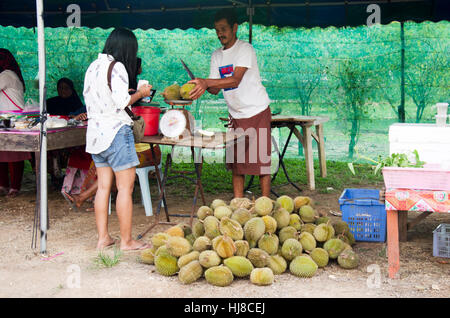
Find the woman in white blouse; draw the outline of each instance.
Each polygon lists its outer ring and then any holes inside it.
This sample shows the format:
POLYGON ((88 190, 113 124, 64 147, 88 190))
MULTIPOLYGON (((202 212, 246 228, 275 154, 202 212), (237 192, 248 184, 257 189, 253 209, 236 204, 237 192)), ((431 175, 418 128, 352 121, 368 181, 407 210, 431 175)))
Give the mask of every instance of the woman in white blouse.
MULTIPOLYGON (((23 109, 24 105, 24 99, 25 83, 19 65, 10 51, 0 47, 0 111, 19 111, 23 109)), ((29 152, 0 151, 0 195, 6 195, 12 197, 16 196, 20 191, 24 168, 24 160, 30 160, 31 156, 29 152)))
POLYGON ((132 120, 124 109, 144 97, 150 96, 151 85, 143 85, 134 95, 129 95, 129 80, 135 77, 138 44, 135 35, 128 29, 118 28, 111 33, 106 41, 103 53, 99 54, 97 59, 90 64, 85 76, 83 93, 86 105, 88 118, 88 124, 86 140, 86 152, 90 153, 96 166, 98 179, 98 189, 96 194, 94 207, 98 234, 97 248, 101 249, 115 243, 108 231, 108 209, 109 199, 112 183, 115 178, 118 191, 116 205, 116 210, 119 220, 121 241, 119 246, 123 250, 132 250, 149 248, 148 244, 133 240, 131 235, 132 221, 132 195, 135 178, 135 170, 139 162, 135 150, 133 133, 131 128, 132 120), (110 83, 108 83, 108 70, 110 74, 110 83), (111 65, 114 60, 115 64, 111 65))

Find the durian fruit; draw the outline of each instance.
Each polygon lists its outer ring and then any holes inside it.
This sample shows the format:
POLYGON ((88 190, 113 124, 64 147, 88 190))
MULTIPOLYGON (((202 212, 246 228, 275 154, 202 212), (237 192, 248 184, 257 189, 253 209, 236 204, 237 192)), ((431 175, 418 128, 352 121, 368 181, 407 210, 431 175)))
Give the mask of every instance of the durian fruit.
POLYGON ((348 269, 353 269, 359 266, 359 258, 357 254, 354 251, 350 249, 346 249, 340 253, 337 259, 338 260, 338 264, 343 268, 348 269))
POLYGON ((152 245, 153 246, 157 248, 165 244, 166 244, 167 239, 171 236, 167 233, 166 233, 161 232, 154 234, 151 239, 152 245))
POLYGON ((269 215, 265 215, 267 216, 263 216, 262 219, 264 221, 265 225, 265 232, 271 234, 275 233, 277 229, 277 223, 275 219, 269 215))
POLYGON ((208 268, 219 265, 221 263, 221 259, 220 257, 215 251, 211 250, 207 250, 202 252, 201 252, 199 256, 199 261, 202 266, 206 268, 208 268))
POLYGON ((328 229, 328 233, 327 240, 329 240, 335 236, 335 231, 333 227, 329 221, 327 224, 328 229))
POLYGON ((339 220, 334 222, 333 223, 332 225, 335 231, 335 234, 338 235, 344 234, 351 231, 348 225, 345 221, 339 220))
POLYGON ((316 227, 313 232, 314 238, 319 242, 323 242, 327 241, 329 234, 329 229, 326 223, 322 223, 317 226, 316 227))
POLYGON ((298 231, 300 231, 303 224, 303 222, 298 214, 296 214, 292 213, 291 215, 290 213, 290 217, 289 226, 295 227, 294 228, 298 231))
POLYGON ((195 251, 202 252, 202 251, 211 249, 212 245, 212 243, 210 239, 208 237, 204 236, 199 236, 195 241, 193 245, 193 248, 195 251))
POLYGON ((279 208, 273 212, 272 217, 276 220, 277 224, 277 229, 279 230, 289 225, 290 219, 290 213, 285 209, 281 207, 279 208))
POLYGON ((272 211, 273 207, 273 203, 271 199, 265 196, 261 196, 263 197, 260 197, 256 200, 254 205, 255 211, 259 216, 269 215, 272 211))
POLYGON ((166 245, 165 244, 161 246, 156 250, 155 254, 155 258, 156 257, 160 255, 170 255, 170 253, 169 253, 166 245))
POLYGON ((171 255, 167 254, 161 254, 156 257, 154 263, 155 261, 155 267, 158 273, 165 276, 171 276, 176 274, 179 270, 179 268, 177 264, 177 258, 171 255))
POLYGON ((204 226, 202 222, 198 221, 193 225, 193 234, 195 238, 197 238, 203 236, 205 232, 204 226))
POLYGON ((278 197, 276 201, 278 203, 285 209, 290 213, 292 213, 294 210, 294 200, 290 197, 286 195, 281 195, 283 196, 278 197))
POLYGON ((189 234, 185 237, 188 242, 189 242, 191 246, 193 245, 196 239, 194 235, 195 234, 190 233, 192 234, 189 234))
POLYGON ((329 255, 327 251, 325 249, 321 248, 315 248, 310 252, 310 256, 318 266, 319 267, 324 267, 328 264, 329 260, 329 255))
POLYGON ((206 236, 211 239, 212 239, 220 235, 219 226, 220 222, 219 221, 216 217, 212 216, 207 216, 203 221, 203 223, 205 231, 205 236, 206 236))
POLYGON ((234 242, 236 247, 236 251, 235 255, 237 256, 241 256, 246 257, 250 248, 248 242, 244 240, 238 240, 234 242))
POLYGON ((315 224, 318 225, 324 223, 328 223, 330 220, 330 218, 325 216, 321 216, 323 217, 320 217, 315 220, 315 224))
POLYGON ((207 281, 209 283, 213 285, 223 287, 227 286, 231 284, 234 278, 233 274, 229 268, 225 266, 221 265, 223 266, 214 266, 207 269, 204 274, 207 281))
POLYGON ((181 283, 186 284, 190 284, 198 280, 203 274, 203 268, 197 260, 192 261, 181 268, 178 274, 178 277, 181 283))
POLYGON ((272 270, 275 275, 279 275, 285 272, 287 268, 287 263, 285 259, 282 256, 278 255, 271 255, 269 259, 268 264, 267 266, 272 269, 272 270))
POLYGON ((233 213, 231 209, 227 206, 219 206, 215 209, 214 210, 214 216, 219 220, 220 220, 224 217, 231 217, 232 213, 233 213))
POLYGON ((265 251, 270 255, 273 255, 277 253, 279 244, 279 239, 275 234, 271 234, 265 233, 258 241, 258 248, 259 248, 265 251))
POLYGON ((307 205, 305 205, 301 207, 299 211, 299 214, 303 222, 307 223, 311 223, 315 221, 316 217, 316 214, 314 210, 311 206, 307 205))
POLYGON ((303 224, 300 231, 303 232, 309 232, 311 234, 315 233, 314 232, 315 227, 316 229, 316 225, 312 223, 305 223, 307 224, 303 224))
POLYGON ((313 261, 311 257, 303 256, 298 256, 292 260, 289 266, 290 272, 295 275, 299 277, 308 278, 313 277, 316 272, 318 268, 318 265, 313 261))
POLYGON ((353 249, 350 244, 344 243, 345 246, 343 251, 348 250, 353 250, 353 249))
POLYGON ((349 245, 350 242, 346 235, 341 234, 340 236, 339 234, 337 238, 343 241, 344 243, 349 245))
POLYGON ((184 255, 188 253, 192 250, 192 247, 188 240, 184 239, 186 238, 176 236, 172 236, 167 240, 166 244, 167 250, 172 256, 179 257, 184 255))
POLYGON ((227 258, 233 256, 237 249, 232 238, 231 238, 225 234, 217 237, 212 240, 213 248, 221 258, 227 258))
POLYGON ((261 268, 267 266, 269 261, 270 255, 265 251, 259 248, 251 248, 248 253, 247 257, 253 265, 254 267, 261 268))
POLYGON ((254 247, 258 244, 257 243, 260 238, 265 232, 265 224, 261 217, 254 217, 247 222, 244 227, 244 234, 245 238, 248 242, 250 247, 254 247))
POLYGON ((154 263, 155 255, 157 248, 153 246, 153 247, 146 249, 141 251, 140 256, 140 261, 145 264, 153 265, 154 263))
POLYGON ((180 91, 180 85, 178 84, 174 84, 165 88, 162 94, 166 100, 178 100, 181 98, 180 91))
POLYGON ((325 243, 323 247, 328 253, 330 258, 335 260, 344 249, 345 248, 345 244, 342 240, 335 238, 336 239, 331 239, 326 242, 325 243))
POLYGON ((166 230, 166 233, 173 237, 176 236, 176 237, 180 237, 184 238, 184 232, 182 228, 176 225, 171 227, 166 230))
POLYGON ((188 235, 192 234, 192 229, 188 224, 184 223, 180 223, 176 225, 176 226, 180 227, 183 231, 185 239, 188 235))
POLYGON ((349 243, 352 247, 356 242, 354 235, 349 231, 350 232, 348 232, 344 234, 347 238, 349 241, 349 243))
POLYGON ((233 220, 228 217, 223 217, 220 221, 219 230, 221 234, 225 235, 225 234, 230 237, 234 240, 242 240, 244 236, 244 232, 242 227, 239 222, 233 220))
POLYGON ((282 256, 288 261, 292 260, 296 257, 301 255, 303 250, 302 247, 301 243, 297 240, 292 238, 289 238, 283 243, 281 251, 282 252, 282 256))
POLYGON ((213 200, 210 206, 213 211, 218 207, 221 206, 227 206, 225 202, 226 201, 224 201, 220 199, 216 199, 214 200, 213 200))
POLYGON ((254 268, 252 264, 247 258, 240 256, 233 256, 224 260, 224 265, 228 267, 230 269, 234 276, 239 277, 245 277, 249 275, 251 275, 250 274, 254 268))
POLYGON ((209 216, 213 215, 213 211, 210 207, 206 206, 201 206, 197 211, 197 216, 199 220, 203 220, 208 216, 209 216))
POLYGON ((250 280, 253 284, 261 286, 271 285, 274 281, 274 275, 273 271, 269 268, 265 267, 265 268, 254 268, 250 275, 250 280))
POLYGON ((247 210, 251 208, 252 207, 252 203, 250 199, 246 198, 233 198, 230 202, 229 207, 234 211, 240 208, 243 208, 247 210))
POLYGON ((198 260, 199 258, 200 252, 196 251, 193 251, 189 253, 182 256, 178 259, 177 264, 180 269, 184 267, 186 265, 195 260, 198 260))
POLYGON ((287 239, 292 238, 297 240, 299 236, 298 233, 298 232, 294 227, 290 226, 286 226, 280 230, 278 234, 280 243, 283 244, 287 239))
POLYGON ((246 222, 252 218, 252 214, 251 213, 248 209, 243 208, 239 208, 235 210, 230 218, 238 222, 243 226, 247 223, 246 222))
POLYGON ((315 247, 316 249, 316 241, 314 237, 311 233, 307 232, 300 233, 299 240, 302 246, 305 251, 312 251, 315 247))
POLYGON ((298 196, 294 198, 294 209, 295 211, 299 211, 300 208, 305 205, 310 205, 311 201, 312 200, 308 197, 304 196, 298 196))
POLYGON ((190 93, 195 87, 197 85, 190 83, 185 83, 185 84, 181 86, 180 91, 181 98, 185 100, 191 100, 190 93))

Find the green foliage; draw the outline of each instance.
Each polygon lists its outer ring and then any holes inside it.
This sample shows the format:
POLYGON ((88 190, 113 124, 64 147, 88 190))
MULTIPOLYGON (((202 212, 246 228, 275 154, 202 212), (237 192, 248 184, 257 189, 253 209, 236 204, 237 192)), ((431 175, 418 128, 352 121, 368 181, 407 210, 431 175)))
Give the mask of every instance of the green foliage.
POLYGON ((116 247, 114 247, 112 257, 110 254, 103 250, 99 251, 98 255, 97 256, 94 260, 94 264, 100 267, 103 267, 110 268, 118 264, 122 255, 122 252, 116 247))
MULTIPOLYGON (((389 156, 383 159, 382 156, 379 156, 378 161, 373 160, 364 156, 358 156, 361 158, 366 159, 376 164, 376 166, 373 166, 374 170, 374 174, 376 174, 384 167, 406 167, 423 168, 425 162, 420 160, 419 155, 417 150, 414 150, 413 153, 415 157, 415 160, 411 161, 406 154, 402 154, 394 153, 389 156)), ((353 163, 348 163, 348 166, 352 173, 355 174, 353 163)))

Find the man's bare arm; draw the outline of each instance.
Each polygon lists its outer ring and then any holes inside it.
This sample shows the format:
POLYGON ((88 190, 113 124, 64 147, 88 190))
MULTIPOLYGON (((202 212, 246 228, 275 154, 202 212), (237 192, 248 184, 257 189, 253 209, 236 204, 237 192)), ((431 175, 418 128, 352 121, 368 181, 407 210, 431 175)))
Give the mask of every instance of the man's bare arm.
POLYGON ((193 83, 197 86, 190 92, 190 97, 195 100, 202 96, 206 90, 213 94, 219 94, 220 89, 233 88, 238 87, 244 75, 248 68, 242 67, 236 67, 232 76, 220 79, 205 79, 197 78, 193 80, 189 81, 189 83, 193 83))

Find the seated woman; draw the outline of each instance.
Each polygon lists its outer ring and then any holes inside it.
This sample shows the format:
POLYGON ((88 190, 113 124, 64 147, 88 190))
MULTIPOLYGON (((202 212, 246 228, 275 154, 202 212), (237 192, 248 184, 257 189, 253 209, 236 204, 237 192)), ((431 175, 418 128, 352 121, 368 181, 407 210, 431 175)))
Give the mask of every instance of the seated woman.
MULTIPOLYGON (((76 188, 73 189, 77 194, 79 190, 75 185, 82 182, 92 160, 90 155, 84 152, 84 146, 70 149, 58 150, 48 152, 48 159, 52 162, 48 166, 52 184, 55 189, 60 189, 61 187, 70 193, 72 188, 72 182, 76 188), (67 168, 65 177, 62 172, 63 168, 67 168), (69 166, 70 162, 74 165, 69 166)), ((47 99, 47 112, 51 115, 67 116, 79 120, 87 120, 86 109, 78 95, 71 80, 67 78, 60 78, 57 83, 57 88, 58 96, 47 99)))
MULTIPOLYGON (((25 85, 19 65, 9 50, 1 48, 0 51, 0 110, 5 111, 19 110, 23 109, 24 103, 24 97, 25 85)), ((16 196, 20 191, 24 168, 24 161, 32 159, 29 152, 22 152, 0 151, 0 195, 7 195, 10 197, 16 196)))
POLYGON ((73 83, 70 79, 66 78, 61 78, 57 83, 58 96, 47 99, 47 112, 51 115, 60 115, 65 116, 74 117, 83 113, 86 113, 86 108, 81 101, 74 87, 73 83))

